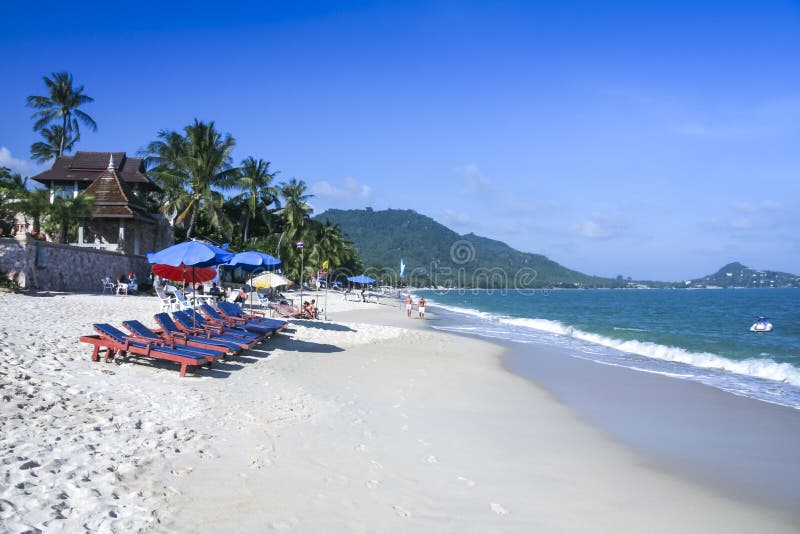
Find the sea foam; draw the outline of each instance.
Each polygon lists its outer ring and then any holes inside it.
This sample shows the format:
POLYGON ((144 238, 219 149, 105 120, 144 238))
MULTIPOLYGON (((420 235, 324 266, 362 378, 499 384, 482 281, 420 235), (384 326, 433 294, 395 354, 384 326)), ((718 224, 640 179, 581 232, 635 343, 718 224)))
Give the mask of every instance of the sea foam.
MULTIPOLYGON (((703 369, 739 374, 744 376, 776 381, 800 387, 800 370, 788 363, 780 363, 764 358, 757 359, 733 360, 716 354, 705 352, 694 352, 678 347, 634 340, 622 340, 584 331, 558 321, 535 318, 519 318, 493 314, 475 309, 444 305, 437 302, 431 302, 439 307, 457 313, 468 315, 495 323, 523 329, 530 329, 586 342, 589 346, 574 347, 585 353, 597 354, 600 346, 656 360, 680 363, 703 369)), ((512 332, 510 336, 500 335, 500 331, 484 332, 484 334, 493 337, 504 337, 518 341, 526 341, 525 335, 515 339, 514 334, 523 334, 519 331, 512 332)))

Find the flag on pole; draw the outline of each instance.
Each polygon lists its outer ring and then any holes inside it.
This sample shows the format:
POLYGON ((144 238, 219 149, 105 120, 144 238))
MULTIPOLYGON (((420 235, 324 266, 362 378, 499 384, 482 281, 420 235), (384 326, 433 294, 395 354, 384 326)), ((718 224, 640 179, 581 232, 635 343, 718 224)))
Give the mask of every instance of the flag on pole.
POLYGON ((400 264, 400 274, 399 272, 400 277, 403 277, 404 275, 405 268, 406 266, 402 258, 401 257, 400 264))
POLYGON ((304 242, 302 241, 298 241, 296 244, 296 248, 299 249, 303 249, 304 247, 304 242))

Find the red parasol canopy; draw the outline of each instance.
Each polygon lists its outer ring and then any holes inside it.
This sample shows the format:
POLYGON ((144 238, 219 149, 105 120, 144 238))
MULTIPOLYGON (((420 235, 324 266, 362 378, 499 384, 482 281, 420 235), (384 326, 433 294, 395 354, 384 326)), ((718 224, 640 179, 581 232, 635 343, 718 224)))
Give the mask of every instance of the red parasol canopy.
POLYGON ((181 264, 180 266, 172 266, 164 264, 153 264, 152 269, 153 273, 163 278, 173 281, 177 281, 191 283, 205 282, 214 279, 217 275, 216 269, 209 267, 194 267, 181 264))

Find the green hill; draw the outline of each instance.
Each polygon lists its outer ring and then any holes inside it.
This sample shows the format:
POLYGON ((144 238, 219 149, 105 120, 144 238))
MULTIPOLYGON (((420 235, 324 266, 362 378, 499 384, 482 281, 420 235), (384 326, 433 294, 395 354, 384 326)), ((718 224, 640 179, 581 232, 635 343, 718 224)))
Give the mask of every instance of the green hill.
POLYGON ((378 211, 367 210, 329 210, 315 217, 321 221, 328 220, 339 225, 344 233, 355 245, 363 261, 377 277, 391 280, 399 270, 401 257, 406 264, 405 282, 414 285, 426 285, 493 288, 510 287, 617 287, 623 284, 616 280, 589 276, 566 268, 542 255, 520 252, 501 242, 472 234, 461 235, 428 217, 411 210, 390 210, 378 211))
POLYGON ((724 266, 715 273, 704 277, 692 280, 690 284, 694 286, 739 287, 800 287, 800 276, 788 273, 773 271, 765 271, 749 268, 738 262, 734 262, 724 266))

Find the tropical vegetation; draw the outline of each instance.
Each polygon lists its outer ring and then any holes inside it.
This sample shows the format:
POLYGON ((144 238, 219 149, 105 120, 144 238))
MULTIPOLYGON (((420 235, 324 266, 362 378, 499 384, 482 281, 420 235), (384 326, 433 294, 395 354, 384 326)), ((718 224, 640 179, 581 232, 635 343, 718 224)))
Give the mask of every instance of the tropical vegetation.
POLYGON ((472 234, 461 235, 430 218, 414 211, 393 209, 377 211, 368 208, 364 210, 328 210, 318 217, 339 226, 348 239, 352 240, 367 266, 366 273, 373 277, 390 283, 399 282, 412 285, 477 288, 599 287, 621 287, 624 282, 584 274, 567 268, 542 255, 520 252, 501 242, 472 234), (404 278, 399 279, 400 261, 405 263, 404 278))
POLYGON ((55 235, 58 242, 66 243, 75 238, 79 221, 89 217, 94 199, 89 195, 81 195, 65 198, 57 197, 51 202, 49 190, 39 188, 27 189, 27 179, 5 167, 0 167, 0 234, 7 235, 13 233, 14 217, 17 212, 24 213, 33 220, 33 234, 38 236, 43 229, 51 235, 55 235))
MULTIPOLYGON (((294 177, 280 183, 276 181, 279 173, 268 160, 248 155, 236 166, 232 155, 237 142, 231 134, 221 132, 213 121, 205 122, 196 119, 181 130, 162 129, 142 151, 149 175, 160 188, 141 199, 154 211, 161 211, 173 225, 177 240, 200 238, 230 243, 232 250, 257 250, 280 256, 285 272, 296 280, 314 278, 323 267, 344 273, 360 272, 362 265, 354 246, 346 239, 337 225, 312 219, 313 211, 309 203, 308 185, 294 177)), ((81 125, 95 131, 98 125, 82 108, 93 101, 67 72, 58 72, 43 78, 47 90, 46 94, 29 96, 26 104, 33 109, 34 128, 43 138, 31 146, 31 157, 42 164, 72 150, 81 137, 81 125)), ((33 219, 35 234, 43 230, 65 243, 73 238, 80 220, 91 215, 92 198, 84 194, 69 198, 51 198, 47 190, 26 188, 24 180, 6 169, 0 176, 0 218, 13 221, 13 211, 23 211, 33 219)))
POLYGON ((228 242, 233 250, 258 250, 280 257, 285 272, 295 280, 315 278, 324 265, 343 272, 359 271, 362 265, 353 245, 344 236, 337 226, 312 219, 307 183, 294 177, 278 184, 275 179, 281 172, 271 168, 271 162, 250 155, 234 166, 231 154, 235 146, 235 137, 220 132, 213 121, 206 123, 196 119, 181 131, 162 130, 157 133, 157 138, 142 151, 150 176, 161 189, 147 198, 152 209, 162 211, 173 224, 177 240, 200 237, 222 243, 228 242), (303 248, 298 248, 297 242, 304 242, 303 248))
POLYGON ((34 143, 31 148, 32 158, 41 163, 62 155, 72 149, 75 143, 80 140, 80 123, 96 131, 97 123, 79 107, 94 101, 93 97, 83 94, 84 86, 75 87, 72 75, 67 72, 59 72, 42 78, 49 92, 44 95, 32 95, 27 98, 27 106, 37 110, 33 115, 35 122, 33 128, 44 137, 44 141, 34 143))

